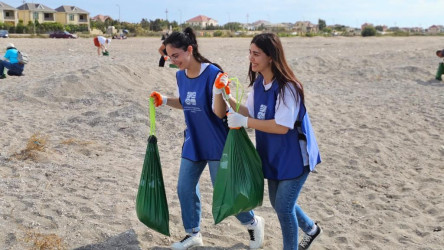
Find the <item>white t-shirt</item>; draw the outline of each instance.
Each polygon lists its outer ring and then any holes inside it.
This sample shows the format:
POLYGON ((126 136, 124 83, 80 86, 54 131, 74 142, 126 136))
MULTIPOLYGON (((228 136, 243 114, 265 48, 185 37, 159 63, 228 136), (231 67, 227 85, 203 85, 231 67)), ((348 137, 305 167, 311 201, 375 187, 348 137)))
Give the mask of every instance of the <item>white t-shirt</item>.
POLYGON ((106 38, 102 36, 99 36, 97 37, 100 44, 104 45, 106 42, 107 38, 106 38))

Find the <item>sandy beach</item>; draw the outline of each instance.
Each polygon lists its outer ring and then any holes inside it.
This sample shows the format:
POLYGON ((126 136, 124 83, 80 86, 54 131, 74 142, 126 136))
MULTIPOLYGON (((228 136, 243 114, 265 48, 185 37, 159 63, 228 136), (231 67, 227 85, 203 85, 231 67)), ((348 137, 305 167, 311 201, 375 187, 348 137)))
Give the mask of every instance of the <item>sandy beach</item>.
MULTIPOLYGON (((148 228, 137 220, 135 202, 149 131, 148 96, 153 89, 167 96, 176 93, 175 68, 158 68, 160 38, 133 38, 111 41, 109 57, 99 57, 91 39, 50 39, 10 38, 0 40, 1 54, 10 41, 31 57, 22 77, 8 77, 0 82, 0 249, 113 249, 166 249, 184 236, 176 187, 185 125, 182 111, 164 107, 157 109, 156 130, 169 208, 171 237, 167 237, 148 228)), ((444 83, 434 79, 439 60, 434 51, 444 48, 444 38, 438 37, 342 37, 282 38, 288 62, 305 87, 306 104, 318 141, 323 161, 308 178, 298 202, 312 219, 319 222, 324 232, 310 249, 443 249, 444 240, 444 83)), ((249 237, 246 229, 232 216, 215 226, 211 212, 212 190, 208 169, 201 178, 202 208, 202 233, 205 247, 196 249, 247 249, 249 237)), ((247 86, 248 51, 251 38, 198 38, 201 53, 247 86)), ((279 221, 269 201, 266 185, 263 205, 254 211, 265 219, 265 249, 283 249, 279 221)), ((254 143, 254 131, 249 131, 250 137, 254 143)))

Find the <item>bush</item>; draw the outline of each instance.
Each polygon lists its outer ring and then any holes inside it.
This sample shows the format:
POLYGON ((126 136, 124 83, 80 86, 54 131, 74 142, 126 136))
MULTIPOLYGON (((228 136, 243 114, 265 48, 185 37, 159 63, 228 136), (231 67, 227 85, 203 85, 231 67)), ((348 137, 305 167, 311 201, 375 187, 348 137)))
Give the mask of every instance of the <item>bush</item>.
POLYGON ((362 30, 361 35, 364 37, 371 36, 375 36, 376 34, 376 29, 372 26, 368 26, 366 27, 362 30))
POLYGON ((213 32, 213 36, 216 37, 221 37, 223 34, 223 32, 219 30, 217 30, 213 32))

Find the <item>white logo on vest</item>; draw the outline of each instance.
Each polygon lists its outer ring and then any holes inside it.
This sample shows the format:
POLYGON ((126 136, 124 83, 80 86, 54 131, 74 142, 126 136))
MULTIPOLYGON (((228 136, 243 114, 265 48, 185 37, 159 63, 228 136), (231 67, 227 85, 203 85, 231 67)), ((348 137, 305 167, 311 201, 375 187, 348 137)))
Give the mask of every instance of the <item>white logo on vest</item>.
POLYGON ((196 105, 196 92, 187 92, 187 96, 185 100, 185 103, 188 105, 196 105))
POLYGON ((259 109, 259 111, 257 115, 257 119, 265 120, 263 119, 265 119, 266 109, 267 111, 267 106, 262 104, 259 109))

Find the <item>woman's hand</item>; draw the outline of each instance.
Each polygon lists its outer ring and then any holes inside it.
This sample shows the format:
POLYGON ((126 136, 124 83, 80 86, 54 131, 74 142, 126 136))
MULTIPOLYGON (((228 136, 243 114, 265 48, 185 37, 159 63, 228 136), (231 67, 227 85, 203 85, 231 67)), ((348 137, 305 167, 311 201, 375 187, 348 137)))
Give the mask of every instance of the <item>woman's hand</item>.
POLYGON ((150 96, 151 97, 153 97, 154 101, 155 107, 163 106, 166 105, 167 101, 167 97, 160 94, 159 92, 153 91, 150 96))
POLYGON ((248 127, 248 117, 247 117, 235 112, 230 108, 230 110, 227 117, 228 119, 228 125, 230 128, 234 128, 237 129, 241 127, 249 128, 248 127))

